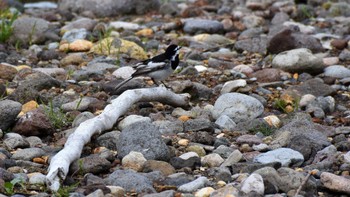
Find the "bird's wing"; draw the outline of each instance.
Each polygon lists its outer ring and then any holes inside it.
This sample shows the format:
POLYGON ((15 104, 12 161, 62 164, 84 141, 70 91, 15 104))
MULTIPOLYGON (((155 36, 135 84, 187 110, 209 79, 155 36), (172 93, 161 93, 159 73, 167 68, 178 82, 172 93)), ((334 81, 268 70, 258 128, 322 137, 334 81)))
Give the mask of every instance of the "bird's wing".
POLYGON ((167 60, 166 61, 160 62, 156 62, 150 61, 146 64, 138 64, 136 68, 135 66, 136 71, 132 74, 132 77, 143 75, 151 72, 164 69, 164 67, 171 61, 167 60))

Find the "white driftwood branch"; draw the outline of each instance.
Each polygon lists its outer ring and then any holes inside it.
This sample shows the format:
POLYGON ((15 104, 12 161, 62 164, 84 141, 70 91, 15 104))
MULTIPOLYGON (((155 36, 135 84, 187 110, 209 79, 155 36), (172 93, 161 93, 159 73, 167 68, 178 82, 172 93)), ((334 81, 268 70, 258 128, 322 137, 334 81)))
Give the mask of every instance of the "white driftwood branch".
POLYGON ((157 101, 174 106, 178 106, 182 107, 188 105, 188 96, 176 94, 169 90, 163 87, 159 87, 155 88, 128 90, 115 99, 111 101, 111 104, 107 105, 101 114, 80 124, 73 134, 70 135, 67 140, 63 149, 59 152, 51 159, 46 178, 46 183, 52 191, 57 191, 60 187, 60 181, 65 179, 68 173, 70 164, 75 160, 79 159, 84 145, 89 142, 91 138, 94 134, 98 134, 102 131, 111 129, 119 117, 125 113, 133 104, 138 102, 157 101))

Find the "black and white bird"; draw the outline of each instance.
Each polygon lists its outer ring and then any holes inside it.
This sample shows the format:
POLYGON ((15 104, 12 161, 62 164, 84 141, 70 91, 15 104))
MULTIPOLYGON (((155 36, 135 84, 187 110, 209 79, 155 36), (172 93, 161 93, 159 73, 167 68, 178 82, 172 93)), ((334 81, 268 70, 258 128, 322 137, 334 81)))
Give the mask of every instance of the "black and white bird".
POLYGON ((169 45, 165 52, 152 58, 148 59, 136 64, 136 65, 132 66, 135 70, 135 72, 128 78, 127 78, 116 86, 115 89, 116 90, 132 79, 139 76, 147 76, 151 78, 155 83, 159 81, 162 81, 169 77, 177 67, 179 64, 179 51, 182 47, 174 44, 170 44, 172 45, 169 45))

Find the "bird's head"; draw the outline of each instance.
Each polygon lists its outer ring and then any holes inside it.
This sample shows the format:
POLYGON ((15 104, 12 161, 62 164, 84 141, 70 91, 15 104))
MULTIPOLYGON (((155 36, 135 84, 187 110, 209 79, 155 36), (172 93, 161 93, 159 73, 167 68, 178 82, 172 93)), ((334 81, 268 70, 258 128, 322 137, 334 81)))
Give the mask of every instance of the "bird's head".
POLYGON ((169 45, 165 52, 166 56, 172 60, 173 62, 174 60, 179 53, 179 51, 181 48, 182 47, 174 44, 170 44, 172 45, 169 45))

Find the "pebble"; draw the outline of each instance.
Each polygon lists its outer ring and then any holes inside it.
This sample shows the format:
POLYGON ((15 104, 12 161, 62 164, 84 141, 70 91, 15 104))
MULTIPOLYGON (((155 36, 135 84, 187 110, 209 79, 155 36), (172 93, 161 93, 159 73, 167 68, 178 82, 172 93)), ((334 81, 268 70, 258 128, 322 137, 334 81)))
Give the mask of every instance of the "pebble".
POLYGON ((12 159, 19 160, 26 160, 30 161, 34 158, 36 157, 40 157, 45 155, 45 151, 40 148, 25 148, 27 149, 18 150, 12 155, 12 159))
POLYGON ((216 190, 215 189, 211 187, 206 187, 201 189, 195 193, 195 197, 209 197, 212 192, 216 190))
POLYGON ((221 115, 215 122, 215 124, 219 126, 220 128, 224 130, 233 131, 236 126, 236 124, 229 116, 225 115, 221 115))
POLYGON ((252 192, 255 192, 256 194, 263 195, 265 190, 264 189, 264 182, 262 176, 258 174, 252 173, 248 178, 244 180, 242 184, 241 189, 244 193, 248 194, 252 192))
POLYGON ((122 166, 126 169, 131 169, 136 171, 139 172, 143 170, 144 165, 146 162, 147 161, 142 154, 143 153, 132 151, 129 154, 124 157, 123 156, 122 162, 122 166))
POLYGON ((136 151, 142 153, 147 160, 153 159, 154 160, 169 160, 169 149, 161 138, 161 134, 157 128, 157 127, 152 124, 148 122, 140 122, 137 124, 132 124, 124 129, 121 133, 118 140, 117 147, 118 153, 118 157, 121 158, 128 154, 132 151, 136 151))
POLYGON ((243 158, 243 154, 238 150, 234 150, 228 157, 221 165, 222 166, 232 166, 232 164, 237 163, 243 158))
POLYGON ((321 183, 322 183, 324 187, 333 191, 339 192, 347 194, 350 194, 349 179, 346 178, 341 176, 338 176, 334 174, 327 172, 322 172, 320 176, 321 183))
POLYGON ((341 65, 334 65, 330 66, 326 68, 325 69, 324 75, 326 76, 338 78, 343 78, 350 77, 350 69, 347 68, 341 65))
POLYGON ((179 156, 180 158, 186 160, 193 157, 199 157, 199 156, 196 152, 190 151, 192 152, 188 152, 183 154, 179 156))
POLYGON ((273 60, 272 61, 272 67, 274 68, 278 68, 288 72, 296 72, 300 73, 303 72, 307 72, 313 74, 322 72, 325 67, 321 59, 318 57, 312 54, 310 50, 303 48, 299 49, 295 49, 288 51, 286 51, 275 56, 273 60))
POLYGON ((239 80, 230 81, 226 82, 223 86, 221 90, 221 94, 223 94, 236 91, 237 89, 241 87, 245 87, 247 84, 246 80, 242 79, 237 79, 239 80))
POLYGON ((257 117, 262 114, 263 110, 263 106, 260 101, 250 96, 238 93, 227 93, 222 95, 215 101, 214 108, 212 113, 214 118, 216 119, 221 115, 226 115, 230 117, 235 122, 240 122, 238 121, 253 119, 257 117))
POLYGON ((121 121, 119 122, 118 127, 119 130, 123 130, 127 127, 133 124, 142 122, 146 122, 150 123, 151 121, 152 120, 148 117, 145 117, 137 115, 130 115, 126 117, 121 121))
POLYGON ((125 191, 129 192, 133 191, 140 192, 155 192, 155 190, 152 185, 152 181, 144 175, 142 175, 132 170, 116 170, 111 174, 104 180, 105 184, 113 186, 118 186, 122 187, 125 191))
POLYGON ((206 155, 206 152, 202 146, 196 145, 192 145, 188 147, 187 146, 186 151, 193 152, 197 153, 198 155, 198 156, 202 157, 206 155))
POLYGON ((15 119, 20 112, 21 112, 22 104, 18 102, 5 99, 7 100, 1 100, 0 103, 0 129, 5 130, 7 130, 15 121, 15 119))
POLYGON ((7 149, 12 150, 18 148, 25 148, 29 147, 29 143, 20 135, 16 133, 6 133, 4 137, 4 145, 5 145, 7 149))
POLYGON ((183 146, 187 146, 189 144, 189 140, 187 139, 180 139, 178 142, 179 145, 183 146))
POLYGON ((292 165, 295 166, 299 166, 304 162, 304 158, 302 154, 289 148, 279 148, 268 152, 259 154, 258 156, 254 158, 254 162, 256 162, 265 164, 275 162, 279 162, 283 165, 281 166, 288 166, 292 165))
POLYGON ((219 154, 215 153, 212 153, 207 155, 203 157, 202 157, 201 161, 203 166, 216 167, 220 166, 224 161, 224 160, 219 154))
POLYGON ((46 176, 44 174, 40 173, 31 173, 33 174, 28 174, 29 180, 29 184, 34 185, 44 185, 46 180, 46 176))
POLYGON ((201 19, 188 19, 184 21, 184 26, 183 28, 184 32, 191 34, 200 33, 218 33, 223 31, 224 29, 223 24, 218 21, 213 20, 201 19))
POLYGON ((175 168, 168 163, 163 161, 149 160, 145 162, 143 168, 143 172, 160 171, 164 176, 168 176, 176 173, 175 168))
POLYGON ((209 180, 205 177, 199 177, 193 181, 186 184, 181 185, 178 189, 178 191, 185 192, 193 192, 204 187, 208 184, 209 180))

